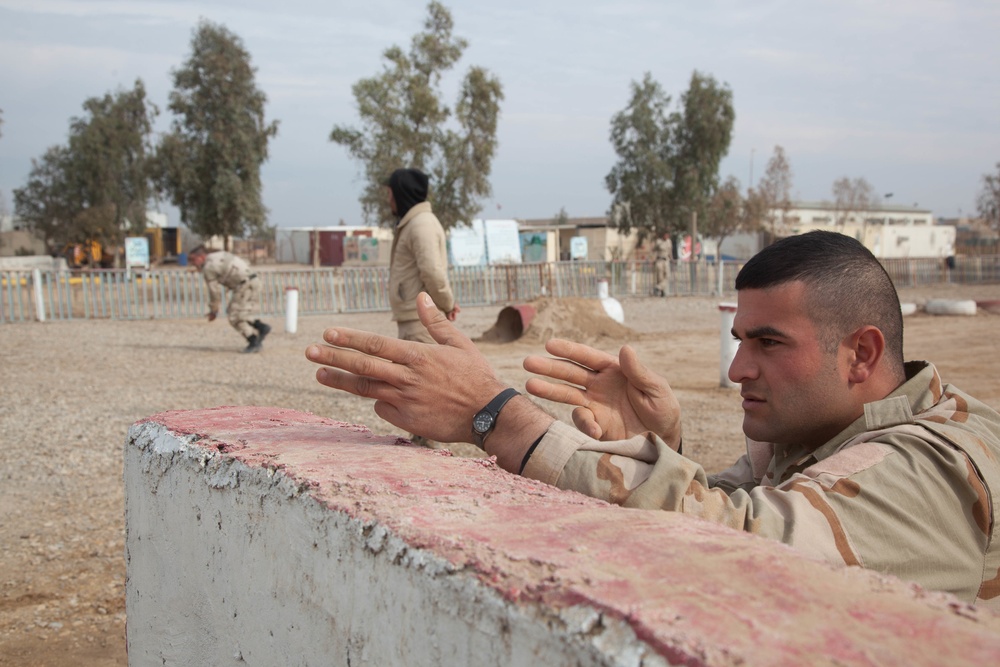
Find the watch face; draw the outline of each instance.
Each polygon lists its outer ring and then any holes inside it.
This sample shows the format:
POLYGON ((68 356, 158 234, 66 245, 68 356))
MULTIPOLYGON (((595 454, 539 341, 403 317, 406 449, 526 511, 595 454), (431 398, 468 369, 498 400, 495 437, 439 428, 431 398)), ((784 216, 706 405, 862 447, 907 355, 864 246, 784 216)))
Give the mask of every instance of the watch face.
POLYGON ((473 420, 473 427, 476 432, 481 433, 485 433, 489 431, 493 424, 493 416, 488 412, 484 410, 476 414, 473 420))

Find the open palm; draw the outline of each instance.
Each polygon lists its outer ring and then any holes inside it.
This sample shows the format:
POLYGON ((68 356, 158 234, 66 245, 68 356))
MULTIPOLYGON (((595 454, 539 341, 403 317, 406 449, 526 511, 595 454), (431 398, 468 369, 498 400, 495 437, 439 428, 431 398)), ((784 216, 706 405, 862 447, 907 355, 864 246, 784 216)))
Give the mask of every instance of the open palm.
POLYGON ((545 350, 556 358, 531 355, 524 360, 524 369, 546 378, 530 378, 526 385, 527 392, 538 397, 574 406, 573 421, 577 428, 598 440, 620 440, 651 431, 675 448, 681 440, 680 407, 666 380, 642 365, 631 347, 624 345, 617 357, 582 344, 560 339, 550 339, 545 350))

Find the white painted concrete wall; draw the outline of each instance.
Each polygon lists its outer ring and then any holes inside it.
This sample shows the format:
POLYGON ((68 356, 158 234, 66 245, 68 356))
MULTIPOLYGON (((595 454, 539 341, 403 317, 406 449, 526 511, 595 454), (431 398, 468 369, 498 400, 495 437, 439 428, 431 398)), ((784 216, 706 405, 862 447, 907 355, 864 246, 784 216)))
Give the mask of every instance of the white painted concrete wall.
POLYGON ((132 426, 125 449, 127 645, 130 665, 410 665, 841 665, 1000 665, 1000 618, 904 582, 856 569, 839 570, 802 557, 785 546, 672 513, 626 510, 502 472, 491 461, 455 458, 314 415, 270 408, 221 408, 160 414, 132 426))

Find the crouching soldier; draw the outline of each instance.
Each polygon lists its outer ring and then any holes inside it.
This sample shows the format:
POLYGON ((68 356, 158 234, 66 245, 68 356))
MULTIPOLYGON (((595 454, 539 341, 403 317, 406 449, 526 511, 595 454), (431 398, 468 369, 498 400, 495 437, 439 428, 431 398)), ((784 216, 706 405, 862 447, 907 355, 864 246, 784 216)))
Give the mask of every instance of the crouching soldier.
POLYGON ((202 245, 189 252, 189 260, 204 276, 210 297, 208 320, 213 322, 217 316, 221 301, 223 287, 230 291, 227 309, 228 319, 232 327, 247 339, 248 345, 242 352, 253 353, 260 351, 264 339, 272 328, 258 319, 250 320, 251 315, 256 311, 260 290, 260 282, 257 274, 251 272, 249 265, 242 259, 228 252, 222 251, 209 251, 202 245))

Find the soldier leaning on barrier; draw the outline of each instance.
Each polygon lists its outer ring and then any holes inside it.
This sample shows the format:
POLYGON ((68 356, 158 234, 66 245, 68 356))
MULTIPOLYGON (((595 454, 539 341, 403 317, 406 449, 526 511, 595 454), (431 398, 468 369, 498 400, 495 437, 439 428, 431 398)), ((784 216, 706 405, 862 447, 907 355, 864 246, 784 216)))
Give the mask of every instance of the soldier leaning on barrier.
POLYGON ((953 593, 966 602, 1000 609, 1000 413, 944 381, 932 363, 903 360, 903 319, 895 288, 880 262, 855 239, 835 232, 812 232, 779 240, 747 262, 736 279, 738 305, 731 333, 740 341, 728 378, 740 384, 747 453, 728 469, 712 476, 681 452, 680 406, 667 381, 640 363, 628 345, 617 356, 571 341, 551 339, 545 347, 555 358, 527 357, 524 368, 543 377, 530 378, 525 388, 535 396, 572 405, 575 427, 558 421, 499 379, 479 350, 422 296, 418 301, 421 319, 438 345, 422 345, 343 328, 329 328, 323 337, 330 346, 310 345, 306 357, 320 365, 316 378, 323 385, 376 399, 375 412, 394 425, 446 442, 476 441, 508 471, 628 507, 674 511, 773 539, 835 564, 861 566, 953 593))
POLYGON ((260 351, 264 339, 272 328, 258 319, 250 320, 252 313, 256 310, 260 291, 260 282, 258 277, 244 260, 226 251, 209 251, 201 244, 189 253, 189 262, 202 272, 208 288, 210 297, 208 321, 215 321, 221 302, 222 288, 230 289, 229 302, 227 308, 228 320, 233 328, 247 339, 248 344, 243 353, 254 353, 260 351))

